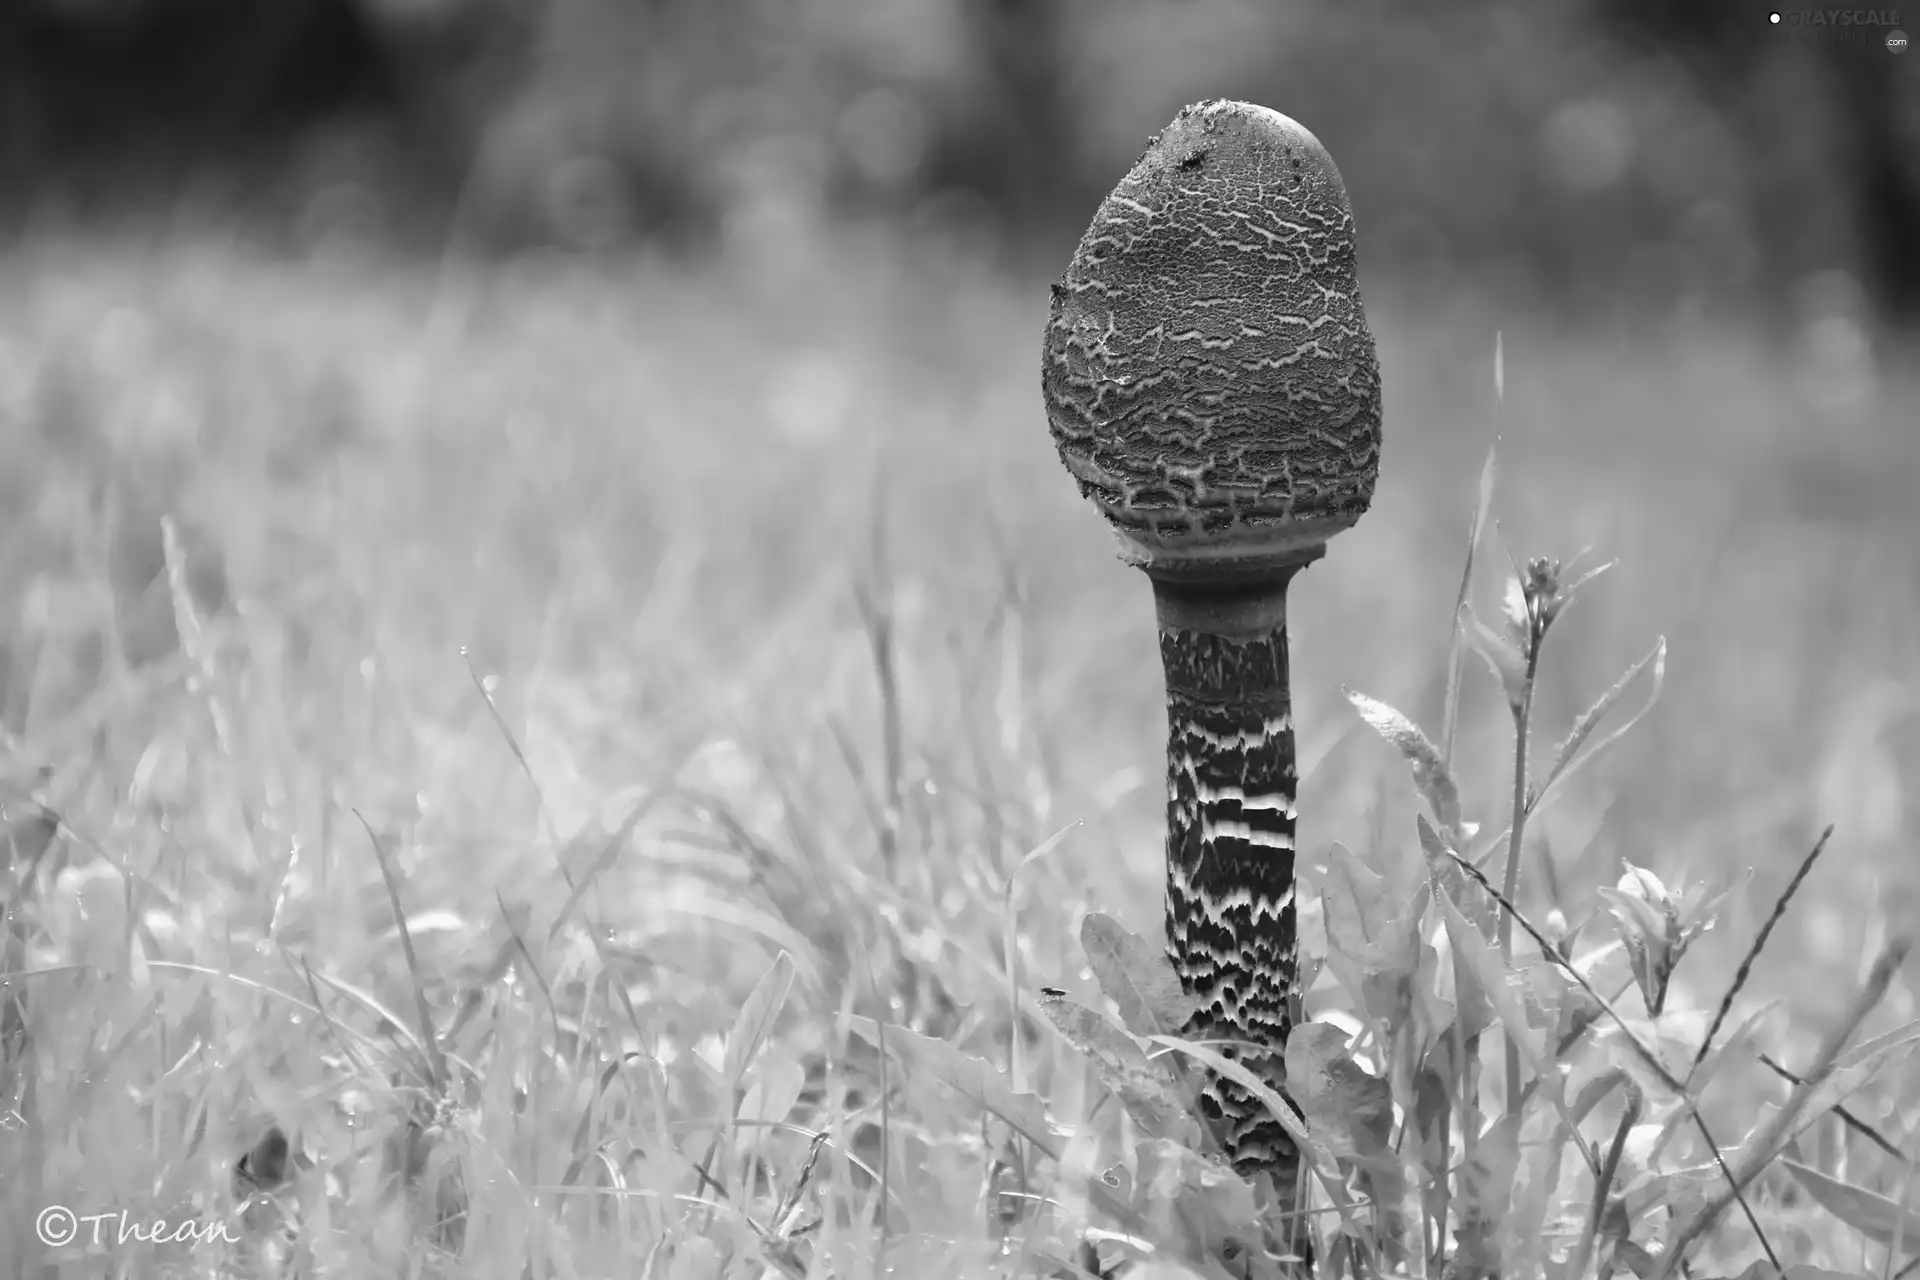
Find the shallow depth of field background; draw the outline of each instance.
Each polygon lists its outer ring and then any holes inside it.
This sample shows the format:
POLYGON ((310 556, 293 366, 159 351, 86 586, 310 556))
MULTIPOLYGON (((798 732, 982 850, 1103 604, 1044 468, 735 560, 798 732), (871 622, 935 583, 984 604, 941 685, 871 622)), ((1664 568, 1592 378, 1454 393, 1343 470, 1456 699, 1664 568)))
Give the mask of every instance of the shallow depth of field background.
MULTIPOLYGON (((1689 1003, 1712 1005, 1747 938, 1822 824, 1839 831, 1750 988, 1781 1002, 1776 1056, 1806 1052, 1874 949, 1893 890, 1920 862, 1920 54, 1811 46, 1732 5, 1675 21, 1654 4, 1087 4, 312 0, 281 6, 24 3, 0 20, 0 776, 8 972, 27 971, 28 1013, 0 1023, 0 1260, 24 1267, 39 1206, 198 1204, 270 1122, 341 1168, 403 1121, 405 1088, 315 1019, 248 983, 313 998, 300 961, 411 1015, 413 996, 368 828, 398 867, 434 1010, 545 1008, 485 969, 514 931, 532 942, 558 997, 614 964, 634 1006, 575 1010, 616 1048, 653 1053, 673 1116, 712 1113, 702 1071, 747 990, 784 948, 800 974, 774 1053, 803 1066, 838 1048, 836 1010, 915 1020, 942 989, 979 1045, 1006 1043, 1004 911, 1015 911, 1022 983, 1082 988, 1074 933, 1089 908, 1158 931, 1163 715, 1148 593, 1054 460, 1037 392, 1044 297, 1096 202, 1182 103, 1220 95, 1265 102, 1313 128, 1346 174, 1386 389, 1386 453, 1374 511, 1293 589, 1306 875, 1335 839, 1381 860, 1411 856, 1413 803, 1404 770, 1341 697, 1346 684, 1434 723, 1476 474, 1500 429, 1499 553, 1617 559, 1548 641, 1544 741, 1664 634, 1668 687, 1652 717, 1533 827, 1524 901, 1584 917, 1627 859, 1687 883, 1754 877, 1681 973, 1689 1003), (622 844, 595 861, 635 804, 664 788, 622 844), (1026 851, 1076 821, 1055 852, 1006 880, 1026 851), (1505 400, 1495 405, 1494 334, 1504 333, 1505 400)), ((568 1165, 593 1069, 524 1116, 505 1032, 478 1047, 463 1158, 516 1170, 473 1204, 461 1273, 516 1275, 534 1237, 595 1275, 694 1232, 658 1197, 627 1221, 535 1192, 568 1165)), ((924 1116, 896 1154, 902 1238, 956 1268, 984 1235, 979 1154, 924 1116)), ((1497 823, 1510 748, 1497 692, 1473 669, 1459 751, 1472 817, 1497 823)), ((1800 1257, 1846 1268, 1850 1238, 1788 1195, 1777 1208, 1800 1257)), ((1912 1081, 1862 1103, 1896 1137, 1920 1123, 1912 1081)), ((389 1222, 339 1255, 396 1266, 407 1236, 389 1222)), ((343 1193, 332 1228, 387 1221, 369 1183, 343 1193)), ((764 1154, 789 1183, 806 1144, 774 1133, 764 1154)), ((691 1165, 633 1139, 665 1187, 691 1165)), ((1720 1104, 1739 1110, 1775 1087, 1756 1074, 1720 1104)), ((636 1096, 603 1137, 653 1123, 636 1096)))

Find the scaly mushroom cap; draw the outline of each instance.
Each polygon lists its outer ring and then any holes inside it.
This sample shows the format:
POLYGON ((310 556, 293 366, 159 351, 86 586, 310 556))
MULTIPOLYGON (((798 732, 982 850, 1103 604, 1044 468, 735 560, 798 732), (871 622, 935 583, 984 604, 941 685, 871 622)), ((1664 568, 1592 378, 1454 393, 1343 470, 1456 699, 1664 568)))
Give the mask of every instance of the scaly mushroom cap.
POLYGON ((1182 109, 1102 204, 1053 294, 1043 360, 1043 393, 1060 458, 1121 536, 1124 557, 1159 577, 1197 579, 1262 575, 1317 558, 1329 536, 1353 524, 1370 504, 1378 468, 1382 402, 1377 357, 1358 291, 1352 214, 1341 177, 1326 150, 1306 128, 1276 111, 1243 102, 1208 101, 1182 109))

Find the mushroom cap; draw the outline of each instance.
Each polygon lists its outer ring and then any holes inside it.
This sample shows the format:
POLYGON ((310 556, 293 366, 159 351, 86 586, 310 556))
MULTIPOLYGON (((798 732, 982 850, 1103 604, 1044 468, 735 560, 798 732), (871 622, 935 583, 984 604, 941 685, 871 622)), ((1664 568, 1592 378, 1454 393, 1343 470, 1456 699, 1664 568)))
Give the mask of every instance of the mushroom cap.
POLYGON ((1183 108, 1101 204, 1052 296, 1041 379, 1051 432, 1063 462, 1120 535, 1124 557, 1159 577, 1204 579, 1269 574, 1318 557, 1331 535, 1353 524, 1370 504, 1378 470, 1382 398, 1377 358, 1358 289, 1352 213, 1340 174, 1323 146, 1306 128, 1276 111, 1244 102, 1209 101, 1183 108))

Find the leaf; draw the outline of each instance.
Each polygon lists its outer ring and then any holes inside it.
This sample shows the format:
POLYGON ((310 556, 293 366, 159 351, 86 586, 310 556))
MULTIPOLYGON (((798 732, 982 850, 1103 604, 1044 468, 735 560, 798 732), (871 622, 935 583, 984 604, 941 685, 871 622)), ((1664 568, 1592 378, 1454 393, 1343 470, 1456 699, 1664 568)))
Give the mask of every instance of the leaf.
POLYGON ((1516 1188, 1502 1246, 1512 1275, 1538 1276, 1547 1273, 1546 1260, 1549 1249, 1547 1215, 1559 1189, 1566 1145, 1574 1132, 1567 1124, 1551 1125, 1542 1145, 1530 1145, 1532 1160, 1522 1157, 1523 1163, 1516 1177, 1516 1188))
POLYGON ((1669 914, 1673 913, 1671 892, 1652 870, 1623 860, 1624 870, 1616 886, 1620 891, 1632 894, 1642 900, 1659 906, 1669 914))
POLYGON ((1920 1043, 1920 1021, 1914 1021, 1864 1042, 1837 1059, 1833 1071, 1808 1094, 1794 1126, 1796 1134, 1843 1102, 1876 1074, 1894 1053, 1920 1043))
POLYGON ((1658 1270, 1658 1260, 1643 1247, 1623 1235, 1615 1243, 1612 1256, 1616 1267, 1623 1267, 1639 1280, 1652 1280, 1658 1270))
POLYGON ((738 1113, 739 1119, 775 1122, 784 1120, 791 1112, 805 1086, 806 1072, 795 1058, 766 1058, 753 1073, 755 1077, 745 1090, 738 1113))
POLYGON ((763 1048, 789 995, 794 977, 794 963, 783 949, 740 1008, 728 1037, 723 1069, 729 1093, 736 1088, 763 1048))
POLYGON ((1898 1233, 1908 1252, 1920 1252, 1920 1211, 1912 1207, 1904 1208, 1892 1199, 1836 1179, 1814 1168, 1784 1156, 1779 1160, 1820 1205, 1849 1226, 1885 1246, 1891 1246, 1898 1233))
POLYGON ((1791 1265, 1782 1270, 1761 1259, 1757 1260, 1733 1280, 1863 1280, 1858 1274, 1835 1271, 1807 1265, 1791 1265))
POLYGON ((1165 1036, 1153 1036, 1152 1042, 1191 1057, 1213 1072, 1234 1081, 1265 1106, 1268 1112, 1293 1140, 1297 1149, 1320 1181, 1339 1212, 1344 1226, 1348 1231, 1357 1231, 1352 1215, 1352 1202, 1337 1171, 1316 1140, 1311 1137, 1304 1124, 1278 1092, 1241 1063, 1230 1060, 1213 1048, 1165 1036))
POLYGON ((1136 1144, 1135 1199, 1173 1203, 1196 1192, 1206 1195, 1215 1213, 1239 1226, 1252 1226, 1259 1220, 1253 1187, 1228 1167, 1170 1141, 1158 1138, 1136 1144))
POLYGON ((896 1055, 911 1072, 937 1080, 999 1118, 1054 1160, 1059 1154, 1041 1099, 1030 1093, 1016 1093, 1005 1077, 991 1063, 966 1053, 946 1041, 926 1037, 897 1026, 887 1026, 884 1031, 871 1018, 857 1015, 849 1016, 850 1029, 874 1046, 896 1055))
POLYGON ((1243 1257, 1258 1257, 1262 1233, 1253 1187, 1227 1167, 1169 1140, 1139 1142, 1134 1152, 1137 1175, 1131 1203, 1154 1226, 1161 1237, 1157 1244, 1190 1262, 1208 1263, 1220 1257, 1229 1243, 1237 1244, 1243 1257))
POLYGON ((1681 1083, 1701 1035, 1700 1014, 1687 1012, 1656 1015, 1629 1012, 1615 1005, 1614 1012, 1593 1029, 1593 1040, 1610 1061, 1628 1074, 1649 1099, 1649 1109, 1664 1114, 1664 1108, 1677 1098, 1675 1085, 1681 1083))
POLYGON ((1403 1024, 1412 1007, 1422 942, 1410 899, 1402 902, 1384 880, 1342 844, 1335 842, 1330 851, 1328 874, 1322 897, 1327 909, 1325 921, 1329 945, 1326 962, 1369 1017, 1397 1026, 1403 1024))
POLYGON ((1723 1067, 1730 1061, 1755 1059, 1752 1047, 1763 1020, 1783 1006, 1784 1000, 1776 999, 1765 1002, 1750 1010, 1741 1020, 1734 1031, 1721 1040, 1692 1070, 1686 1079, 1689 1094, 1696 1098, 1702 1097, 1723 1067))
POLYGON ((1384 879, 1342 843, 1335 841, 1329 851, 1328 892, 1325 896, 1329 930, 1338 932, 1342 947, 1354 955, 1363 954, 1368 945, 1378 940, 1394 917, 1389 890, 1384 879))
MULTIPOLYGON (((1590 582, 1617 566, 1618 560, 1602 562, 1569 581, 1563 583, 1560 588, 1560 595, 1570 603, 1573 596, 1590 582)), ((1576 562, 1585 553, 1585 549, 1573 558, 1576 562)), ((1566 567, 1570 570, 1574 562, 1570 561, 1566 567)))
POLYGON ((1366 722, 1406 758, 1411 768, 1415 785, 1441 828, 1456 847, 1464 845, 1465 838, 1458 785, 1438 750, 1417 725, 1392 706, 1346 688, 1344 692, 1366 722))
MULTIPOLYGON (((1610 909, 1630 936, 1637 935, 1643 940, 1655 943, 1664 943, 1668 932, 1666 918, 1656 906, 1640 895, 1616 887, 1598 886, 1598 892, 1610 905, 1610 909)), ((1629 878, 1622 876, 1623 883, 1629 878)))
MULTIPOLYGON (((1776 1000, 1765 1003, 1750 1011, 1731 1034, 1726 1037, 1684 1077, 1688 1095, 1695 1100, 1702 1098, 1724 1066, 1731 1061, 1750 1060, 1754 1057, 1753 1044, 1765 1019, 1783 1005, 1783 1001, 1776 1000)), ((1649 1161, 1657 1161, 1664 1150, 1693 1120, 1692 1108, 1682 1106, 1673 1108, 1649 1156, 1649 1161)))
POLYGON ((666 1280, 715 1280, 727 1272, 718 1246, 710 1240, 698 1236, 681 1239, 666 1257, 666 1265, 663 1270, 666 1280))
POLYGON ((1478 969, 1469 959, 1460 942, 1455 937, 1455 919, 1461 922, 1459 927, 1479 938, 1484 949, 1486 939, 1443 893, 1437 896, 1436 901, 1446 927, 1455 982, 1456 1021, 1462 1035, 1470 1039, 1478 1036, 1497 1020, 1497 1009, 1478 969))
POLYGON ((1500 683, 1511 710, 1517 714, 1524 702, 1526 675, 1524 656, 1506 639, 1494 632, 1480 621, 1469 604, 1460 608, 1467 625, 1463 633, 1471 646, 1482 658, 1500 683))
POLYGON ((1137 1041, 1096 1011, 1058 995, 1043 993, 1038 1004, 1062 1035, 1093 1062, 1103 1081, 1144 1134, 1153 1138, 1167 1138, 1195 1146, 1201 1137, 1196 1108, 1165 1059, 1150 1059, 1137 1041))
POLYGON ((1408 1182, 1399 1154, 1391 1147, 1394 1107, 1391 1083, 1364 1070, 1348 1051, 1348 1034, 1333 1024, 1310 1022, 1294 1027, 1284 1050, 1289 1091, 1306 1116, 1308 1130, 1331 1156, 1358 1165, 1364 1190, 1373 1202, 1380 1242, 1392 1260, 1418 1253, 1417 1235, 1405 1204, 1408 1182))
POLYGON ((1450 1266, 1461 1275, 1502 1275, 1504 1270, 1500 1253, 1500 1224, 1509 1216, 1511 1196, 1518 1165, 1519 1115, 1503 1116, 1472 1145, 1473 1157, 1462 1164, 1457 1176, 1459 1225, 1456 1235, 1456 1250, 1450 1266))
POLYGON ((1416 831, 1428 866, 1430 878, 1438 886, 1434 892, 1448 894, 1485 936, 1493 933, 1495 905, 1485 891, 1468 881, 1465 874, 1454 861, 1448 845, 1422 815, 1416 815, 1416 831))
MULTIPOLYGON (((1647 1010, 1654 1014, 1662 1010, 1664 974, 1669 972, 1666 921, 1652 904, 1636 894, 1601 885, 1597 890, 1621 926, 1621 939, 1629 954, 1633 972, 1647 1010)), ((1622 877, 1623 885, 1629 881, 1631 875, 1622 877)))
POLYGON ((1093 912, 1086 917, 1081 928, 1081 943, 1101 989, 1115 1003, 1125 1026, 1137 1036, 1180 1035, 1200 1012, 1199 1002, 1185 991, 1163 949, 1128 931, 1111 916, 1093 912))
MULTIPOLYGON (((1749 866, 1744 872, 1734 878, 1723 888, 1717 891, 1710 891, 1702 884, 1695 885, 1684 894, 1679 910, 1682 926, 1682 943, 1687 944, 1715 926, 1722 910, 1730 900, 1735 891, 1743 888, 1752 880, 1755 869, 1749 866)), ((1904 918, 1894 913, 1890 918, 1904 918)))
POLYGON ((1564 1114, 1564 1099, 1560 1099, 1560 1077, 1547 1058, 1541 1033, 1531 1025, 1518 992, 1518 979, 1499 954, 1449 900, 1442 899, 1441 905, 1456 954, 1464 960, 1486 998, 1491 1002, 1506 1033, 1513 1038, 1548 1097, 1558 1100, 1564 1114))
POLYGON ((1206 1068, 1239 1084, 1256 1100, 1262 1103, 1301 1150, 1324 1158, 1324 1154, 1310 1137, 1303 1122, 1275 1088, 1243 1064, 1228 1058, 1215 1048, 1173 1037, 1155 1035, 1149 1039, 1152 1043, 1193 1058, 1206 1068))
POLYGON ((1787 1149, 1798 1135, 1842 1103, 1874 1076, 1896 1052, 1912 1049, 1920 1039, 1920 1021, 1913 1021, 1858 1045, 1835 1060, 1833 1068, 1811 1088, 1797 1086, 1780 1108, 1762 1108, 1768 1115, 1754 1126, 1740 1165, 1757 1171, 1787 1149))
POLYGON ((1456 1072, 1453 1061, 1453 1038, 1450 1033, 1442 1033, 1428 1049, 1420 1065, 1415 1092, 1414 1128, 1423 1146, 1422 1162, 1431 1170, 1437 1167, 1435 1161, 1444 1161, 1447 1154, 1446 1138, 1451 1127, 1456 1072))
POLYGON ((1523 652, 1530 641, 1533 622, 1526 587, 1516 571, 1507 578, 1503 588, 1502 613, 1509 637, 1523 652))
POLYGON ((1309 1022, 1291 1030, 1284 1052, 1290 1094, 1305 1114, 1309 1131, 1319 1139, 1329 1154, 1342 1159, 1367 1159, 1389 1148, 1394 1113, 1389 1082, 1366 1072, 1348 1053, 1348 1033, 1329 1023, 1309 1022))
POLYGON ((1528 806, 1529 814, 1537 809, 1556 785, 1587 764, 1634 727, 1656 704, 1663 688, 1666 652, 1666 640, 1661 636, 1650 651, 1630 668, 1580 716, 1557 750, 1554 763, 1528 806), (1645 703, 1624 723, 1600 739, 1576 760, 1576 754, 1632 683, 1649 664, 1653 666, 1652 687, 1645 703))
POLYGON ((1456 1071, 1453 1064, 1454 1036, 1449 1032, 1442 1032, 1426 1051, 1414 1083, 1413 1127, 1417 1138, 1416 1154, 1419 1166, 1426 1174, 1425 1211, 1430 1220, 1442 1220, 1444 1202, 1450 1194, 1449 1185, 1454 1096, 1458 1088, 1456 1071))
POLYGON ((1584 1121, 1593 1108, 1608 1095, 1628 1081, 1629 1077, 1622 1068, 1614 1067, 1591 1078, 1578 1092, 1569 1107, 1569 1112, 1576 1123, 1584 1121))

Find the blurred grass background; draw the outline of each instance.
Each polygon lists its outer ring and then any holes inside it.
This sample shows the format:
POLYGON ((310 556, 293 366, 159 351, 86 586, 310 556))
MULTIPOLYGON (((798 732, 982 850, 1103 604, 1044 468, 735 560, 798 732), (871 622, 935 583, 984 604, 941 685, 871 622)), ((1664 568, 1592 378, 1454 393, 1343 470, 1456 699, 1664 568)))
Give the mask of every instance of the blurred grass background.
MULTIPOLYGON (((251 1143, 250 1122, 348 1107, 312 1027, 271 1019, 221 984, 128 973, 136 951, 302 988, 275 957, 295 952, 407 1008, 407 979, 359 813, 404 868, 408 910, 441 913, 429 974, 452 1002, 520 911, 550 925, 578 875, 640 797, 673 781, 586 895, 586 917, 625 946, 632 995, 687 1107, 677 1054, 699 1054, 780 947, 798 958, 808 1014, 785 1033, 802 1056, 843 1003, 912 1017, 911 973, 1004 1023, 1001 897, 1019 856, 1071 821, 1086 824, 1013 884, 1024 980, 1074 985, 1077 918, 1094 906, 1158 930, 1163 716, 1147 594, 1054 462, 1036 392, 1042 298, 1097 199, 1181 103, 1244 96, 1300 118, 1331 148, 1348 181, 1386 384, 1388 441, 1375 510, 1296 586, 1294 642, 1307 863, 1336 838, 1374 858, 1408 855, 1412 802, 1399 766, 1343 703, 1346 683, 1434 724, 1475 476, 1499 427, 1501 537, 1514 554, 1619 558, 1548 644, 1546 739, 1664 634, 1669 685, 1653 717, 1534 829, 1576 920, 1627 859, 1688 882, 1757 869, 1732 922, 1688 963, 1703 1002, 1824 822, 1837 840, 1754 985, 1788 1001, 1787 1045, 1810 1041, 1853 985, 1920 831, 1920 377, 1913 363, 1920 138, 1917 65, 1868 42, 1817 46, 1736 5, 1288 5, 816 0, 803 4, 308 0, 276 6, 31 1, 0 19, 0 740, 14 874, 7 969, 96 965, 35 980, 61 1052, 6 1078, 0 1111, 49 1110, 50 1149, 0 1130, 18 1223, 55 1192, 125 1204, 251 1143), (167 1096, 167 1029, 229 1047, 189 1073, 213 1129, 55 1081, 54 1060, 167 1096), (861 603, 887 620, 890 700, 861 603), (29 851, 26 821, 50 808, 64 825, 29 851), (1493 397, 1494 333, 1504 333, 1506 398, 1493 397), (480 676, 540 791, 491 719, 480 676)), ((1473 671, 1460 753, 1469 798, 1491 819, 1509 767, 1504 708, 1473 671)), ((1898 1133, 1920 1123, 1911 1089, 1867 1109, 1898 1133)), ((917 1199, 923 1227, 955 1193, 931 1165, 917 1199)))

